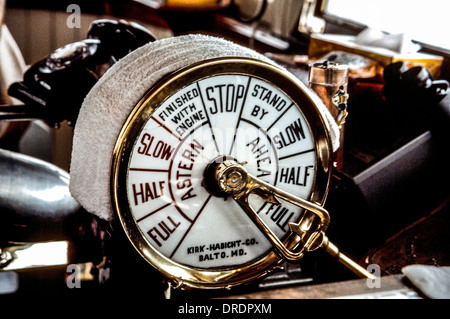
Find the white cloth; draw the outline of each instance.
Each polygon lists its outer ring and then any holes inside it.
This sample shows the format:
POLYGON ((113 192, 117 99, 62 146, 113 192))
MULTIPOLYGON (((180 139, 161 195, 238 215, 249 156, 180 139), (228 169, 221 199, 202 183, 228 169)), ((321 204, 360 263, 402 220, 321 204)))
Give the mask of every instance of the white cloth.
POLYGON ((428 297, 434 299, 450 299, 450 267, 440 267, 428 265, 410 265, 402 268, 403 274, 424 294, 428 297))
POLYGON ((113 215, 110 193, 110 184, 112 156, 116 140, 131 110, 152 86, 165 75, 197 62, 218 57, 246 57, 266 61, 273 64, 270 60, 254 51, 223 39, 202 35, 186 35, 159 40, 146 45, 132 52, 114 65, 104 75, 88 94, 84 101, 75 126, 70 174, 70 189, 73 196, 88 211, 104 219, 111 220, 113 215))
POLYGON ((23 80, 23 73, 27 67, 20 50, 18 46, 6 25, 0 26, 0 81, 1 97, 3 102, 11 103, 14 99, 8 96, 7 91, 8 87, 14 82, 23 80))
MULTIPOLYGON (((13 82, 22 81, 23 75, 27 67, 20 50, 18 46, 6 25, 0 25, 0 104, 10 105, 13 104, 20 104, 20 101, 8 95, 8 88, 13 82)), ((20 129, 23 127, 19 123, 9 122, 0 122, 0 138, 5 137, 11 130, 20 129)))

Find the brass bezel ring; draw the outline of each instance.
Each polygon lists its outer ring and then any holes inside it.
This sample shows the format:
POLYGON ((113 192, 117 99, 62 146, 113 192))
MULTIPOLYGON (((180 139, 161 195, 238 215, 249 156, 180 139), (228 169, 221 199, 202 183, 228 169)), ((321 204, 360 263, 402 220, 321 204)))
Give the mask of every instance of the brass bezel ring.
MULTIPOLYGON (((142 128, 155 110, 169 97, 182 88, 196 81, 218 75, 233 74, 244 75, 261 79, 273 84, 281 90, 293 101, 302 113, 307 121, 315 142, 317 175, 316 174, 311 197, 307 200, 323 206, 327 196, 331 177, 332 164, 331 138, 328 124, 321 108, 317 107, 318 103, 322 103, 308 88, 295 77, 281 67, 259 60, 248 58, 225 57, 208 60, 197 63, 166 76, 150 89, 147 93, 137 104, 124 124, 115 144, 112 165, 111 188, 112 204, 115 215, 118 216, 127 236, 133 245, 145 260, 158 270, 172 285, 183 289, 196 288, 208 289, 213 288, 228 288, 239 285, 249 283, 267 274, 284 260, 274 250, 250 262, 237 266, 207 270, 183 265, 168 258, 153 247, 141 232, 129 208, 126 188, 129 160, 136 139, 142 128)), ((287 240, 294 240, 295 236, 287 236, 287 240)), ((296 243, 285 243, 290 246, 296 243)))

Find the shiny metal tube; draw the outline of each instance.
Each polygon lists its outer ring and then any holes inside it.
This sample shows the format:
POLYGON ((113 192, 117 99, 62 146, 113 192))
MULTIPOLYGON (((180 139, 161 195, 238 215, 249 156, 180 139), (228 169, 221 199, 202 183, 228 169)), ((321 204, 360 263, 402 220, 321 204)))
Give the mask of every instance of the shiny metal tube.
POLYGON ((309 72, 309 88, 319 96, 337 123, 340 123, 340 146, 334 155, 334 165, 336 169, 342 168, 343 162, 344 130, 343 120, 341 122, 342 112, 333 101, 333 98, 342 90, 346 92, 347 90, 348 82, 349 66, 326 61, 324 62, 318 62, 311 65, 309 72))
POLYGON ((11 215, 15 215, 25 220, 36 221, 55 220, 67 217, 80 209, 80 205, 71 195, 69 191, 69 174, 63 170, 50 163, 22 154, 0 149, 0 222, 6 214, 11 215))

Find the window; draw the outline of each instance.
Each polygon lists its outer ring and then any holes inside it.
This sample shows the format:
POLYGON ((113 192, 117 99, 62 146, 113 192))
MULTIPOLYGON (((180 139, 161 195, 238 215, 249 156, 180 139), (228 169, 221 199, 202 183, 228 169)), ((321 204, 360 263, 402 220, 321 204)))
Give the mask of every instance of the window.
POLYGON ((448 0, 367 0, 363 1, 359 0, 323 0, 324 3, 322 7, 325 14, 354 22, 381 30, 392 34, 401 33, 405 33, 410 36, 413 40, 436 47, 450 50, 450 8, 448 0))

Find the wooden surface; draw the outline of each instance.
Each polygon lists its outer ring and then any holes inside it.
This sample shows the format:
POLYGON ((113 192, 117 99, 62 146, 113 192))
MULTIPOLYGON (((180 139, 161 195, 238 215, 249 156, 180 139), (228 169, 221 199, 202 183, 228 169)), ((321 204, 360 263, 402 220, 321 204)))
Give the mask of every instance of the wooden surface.
POLYGON ((410 285, 404 275, 382 276, 378 287, 370 288, 366 279, 360 279, 323 284, 300 286, 285 288, 281 289, 265 290, 241 295, 227 296, 226 299, 319 299, 339 298, 358 299, 411 299, 422 298, 420 294, 410 285))

